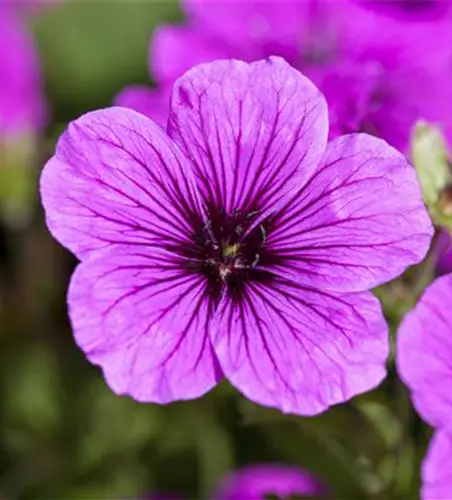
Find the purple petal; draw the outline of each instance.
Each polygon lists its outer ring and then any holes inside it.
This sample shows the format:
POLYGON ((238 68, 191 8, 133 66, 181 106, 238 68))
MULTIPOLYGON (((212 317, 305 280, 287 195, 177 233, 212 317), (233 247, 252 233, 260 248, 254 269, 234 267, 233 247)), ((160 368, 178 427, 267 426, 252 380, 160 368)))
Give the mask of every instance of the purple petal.
POLYGON ((199 64, 227 57, 238 57, 241 52, 230 47, 215 34, 207 32, 201 29, 196 29, 186 26, 164 26, 155 30, 150 49, 149 66, 157 81, 161 85, 172 85, 176 79, 183 75, 187 70, 199 64))
POLYGON ((422 466, 422 479, 423 483, 421 493, 422 500, 450 500, 452 497, 452 477, 451 473, 452 467, 452 435, 444 431, 437 431, 433 437, 428 451, 422 466))
POLYGON ((151 118, 165 130, 168 118, 170 98, 170 91, 164 89, 154 90, 144 86, 130 86, 122 90, 116 97, 114 101, 115 105, 129 108, 134 110, 151 118))
POLYGON ((208 335, 212 308, 207 296, 202 277, 184 272, 174 253, 162 251, 145 246, 141 248, 113 247, 100 250, 78 266, 72 278, 68 296, 69 313, 76 341, 91 362, 101 366, 108 384, 117 394, 127 394, 140 401, 162 403, 201 396, 214 386, 221 375, 208 335))
POLYGON ((37 131, 44 127, 46 120, 46 109, 41 86, 41 78, 38 57, 34 42, 16 17, 16 13, 5 4, 1 4, 0 10, 0 135, 19 134, 37 131))
POLYGON ((268 249, 281 257, 280 271, 295 276, 300 283, 325 289, 345 291, 364 291, 390 280, 402 273, 407 267, 423 259, 430 245, 433 229, 422 199, 421 192, 413 169, 402 155, 381 140, 364 134, 356 134, 341 137, 329 143, 323 161, 307 184, 274 217, 275 230, 269 234, 266 244, 268 249))
POLYGON ((223 480, 213 498, 215 500, 265 500, 270 494, 283 498, 291 496, 316 496, 325 493, 326 489, 322 483, 308 472, 297 468, 278 464, 258 464, 245 467, 232 473, 223 480))
POLYGON ((212 329, 214 347, 225 375, 247 398, 262 405, 276 407, 284 412, 309 416, 322 412, 332 405, 345 401, 378 385, 386 375, 385 364, 389 352, 387 325, 382 315, 379 302, 369 293, 335 295, 303 287, 282 278, 275 277, 270 284, 250 282, 241 302, 233 303, 225 298, 219 309, 219 315, 212 329))
POLYGON ((319 91, 302 75, 281 59, 273 57, 268 60, 249 64, 239 61, 219 61, 212 64, 201 65, 188 72, 176 82, 173 91, 168 129, 169 133, 193 162, 202 194, 207 201, 231 213, 238 209, 265 211, 276 206, 285 195, 305 182, 316 167, 325 149, 327 132, 327 113, 325 101, 319 91))
POLYGON ((141 246, 161 247, 162 240, 168 241, 191 243, 191 219, 197 211, 196 196, 191 179, 191 171, 186 159, 176 146, 159 127, 146 117, 126 108, 111 108, 89 113, 71 123, 59 140, 55 154, 45 166, 41 179, 41 194, 46 213, 47 223, 54 237, 80 258, 85 258, 92 250, 118 243, 141 246))
POLYGON ((438 279, 427 288, 414 310, 406 315, 399 329, 397 339, 396 359, 399 375, 412 393, 413 402, 422 418, 433 426, 448 426, 452 428, 452 399, 450 391, 452 380, 452 316, 449 312, 452 301, 452 275, 447 275, 438 279))
POLYGON ((447 230, 441 230, 438 234, 437 239, 435 245, 435 252, 437 260, 436 265, 436 270, 439 275, 446 274, 452 272, 452 240, 451 236, 447 230))
POLYGON ((214 35, 234 50, 234 56, 249 59, 258 59, 274 55, 279 55, 290 61, 294 61, 297 57, 301 38, 303 34, 309 27, 309 11, 313 6, 312 2, 302 1, 287 1, 283 0, 275 1, 268 0, 238 1, 210 0, 211 1, 184 0, 184 6, 189 18, 197 28, 214 35))

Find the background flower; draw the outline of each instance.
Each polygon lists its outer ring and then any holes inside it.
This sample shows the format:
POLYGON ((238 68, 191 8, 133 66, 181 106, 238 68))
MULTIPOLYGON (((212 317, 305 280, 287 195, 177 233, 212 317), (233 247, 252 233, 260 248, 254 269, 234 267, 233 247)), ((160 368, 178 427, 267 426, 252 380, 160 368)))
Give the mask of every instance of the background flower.
POLYGON ((416 120, 423 118, 439 123, 448 135, 451 131, 452 122, 448 98, 450 73, 450 23, 446 22, 432 26, 424 23, 405 23, 349 1, 321 2, 314 1, 294 2, 236 2, 185 0, 183 4, 188 18, 186 25, 162 27, 155 34, 150 48, 149 65, 158 85, 158 90, 145 92, 142 88, 124 89, 115 102, 142 111, 165 125, 163 109, 168 109, 168 87, 186 70, 195 64, 220 58, 235 57, 249 61, 272 55, 280 55, 312 79, 324 93, 329 104, 331 137, 350 132, 367 132, 383 138, 406 153, 411 129, 416 120))
POLYGON ((3 3, 0 6, 0 66, 1 70, 0 89, 0 137, 4 140, 9 137, 42 130, 46 119, 46 107, 41 86, 41 78, 38 57, 31 35, 27 33, 25 25, 22 25, 15 12, 3 3))
POLYGON ((424 499, 446 498, 450 495, 452 484, 448 465, 452 457, 451 451, 450 432, 452 428, 450 389, 450 383, 452 379, 452 368, 450 364, 450 355, 452 348, 452 318, 448 313, 452 297, 452 275, 447 275, 436 280, 425 292, 413 311, 407 314, 399 329, 397 339, 397 365, 400 376, 410 390, 413 402, 422 418, 437 430, 423 464, 424 499))

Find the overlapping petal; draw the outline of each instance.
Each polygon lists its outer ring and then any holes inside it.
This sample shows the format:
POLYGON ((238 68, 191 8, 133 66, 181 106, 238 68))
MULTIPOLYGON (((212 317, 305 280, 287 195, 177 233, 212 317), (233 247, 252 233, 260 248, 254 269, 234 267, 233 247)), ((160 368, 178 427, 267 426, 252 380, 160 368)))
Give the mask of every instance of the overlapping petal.
POLYGON ((318 168, 306 185, 279 211, 275 213, 273 224, 275 228, 268 236, 266 244, 268 249, 281 257, 280 271, 294 276, 300 283, 325 289, 348 291, 368 290, 397 276, 407 267, 420 261, 425 256, 431 240, 433 228, 422 200, 420 189, 414 171, 401 154, 379 139, 363 134, 355 134, 341 137, 329 143, 324 157, 318 168))
MULTIPOLYGON (((229 57, 241 57, 245 55, 245 48, 241 51, 231 47, 214 33, 202 30, 193 29, 193 27, 180 25, 181 26, 167 26, 159 27, 154 33, 150 48, 149 65, 159 85, 164 86, 172 86, 175 80, 188 70, 199 64, 229 57)), ((169 109, 168 105, 167 114, 169 109)))
POLYGON ((213 500, 265 500, 270 495, 275 495, 282 498, 288 498, 292 496, 316 496, 326 492, 326 487, 316 478, 306 471, 293 467, 285 465, 268 463, 251 465, 235 471, 230 474, 221 482, 217 492, 213 495, 213 500))
POLYGON ((238 209, 264 212, 278 205, 287 193, 296 189, 305 182, 318 164, 326 146, 327 130, 327 110, 323 97, 311 82, 280 58, 272 57, 270 59, 249 64, 239 61, 220 61, 210 65, 201 65, 186 73, 174 86, 168 130, 170 135, 193 162, 196 176, 204 199, 224 209, 229 214, 238 209))
POLYGON ((310 10, 317 8, 313 2, 280 0, 276 1, 259 0, 247 1, 234 0, 230 1, 216 0, 199 1, 195 0, 184 0, 183 4, 189 17, 193 21, 194 27, 214 35, 234 50, 234 56, 256 59, 267 57, 271 55, 279 55, 290 61, 294 61, 298 53, 301 38, 310 26, 310 10))
POLYGON ((431 285, 427 289, 413 311, 406 315, 398 330, 396 357, 398 371, 402 379, 411 391, 413 402, 423 419, 436 427, 448 427, 452 430, 452 397, 450 389, 452 382, 452 317, 448 312, 452 303, 452 275, 448 275, 438 279, 431 285))
POLYGON ((132 109, 144 115, 149 117, 165 129, 167 124, 171 93, 162 89, 157 91, 145 86, 136 85, 124 88, 115 98, 114 103, 116 106, 120 106, 132 109))
POLYGON ((113 247, 99 251, 80 264, 72 278, 68 295, 69 313, 76 341, 91 362, 100 365, 111 388, 117 393, 130 395, 137 400, 164 403, 179 399, 188 399, 200 396, 213 387, 221 375, 209 338, 210 323, 212 311, 202 277, 184 272, 179 258, 172 253, 145 246, 141 248, 113 247))
POLYGON ((118 243, 136 245, 161 246, 167 244, 191 243, 191 221, 196 208, 197 194, 193 184, 191 171, 186 158, 159 127, 144 116, 126 108, 111 108, 89 113, 71 123, 58 142, 55 154, 45 166, 41 179, 41 193, 49 228, 57 239, 80 258, 85 258, 92 250, 118 243))
POLYGON ((422 500, 449 500, 452 496, 452 477, 451 473, 452 467, 452 434, 444 431, 436 431, 430 443, 429 449, 422 465, 422 483, 421 496, 422 500))
POLYGON ((249 399, 263 405, 278 407, 282 412, 304 415, 313 415, 322 412, 332 405, 349 399, 378 385, 385 376, 385 363, 389 352, 387 326, 382 314, 378 300, 369 293, 335 295, 317 290, 302 287, 281 277, 275 277, 271 284, 248 283, 241 301, 233 302, 226 297, 221 305, 215 323, 212 327, 214 348, 227 379, 249 399))

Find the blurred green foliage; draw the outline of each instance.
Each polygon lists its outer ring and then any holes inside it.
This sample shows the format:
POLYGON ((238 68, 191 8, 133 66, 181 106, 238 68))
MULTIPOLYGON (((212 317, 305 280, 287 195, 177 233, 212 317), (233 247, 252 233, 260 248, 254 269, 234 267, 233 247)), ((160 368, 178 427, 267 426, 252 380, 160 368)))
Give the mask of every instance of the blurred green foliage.
MULTIPOLYGON (((331 485, 335 499, 413 499, 419 496, 419 465, 430 433, 415 416, 407 394, 390 365, 388 378, 379 389, 315 418, 297 418, 259 407, 244 399, 225 382, 203 399, 164 406, 140 404, 113 394, 105 384, 99 370, 88 363, 73 341, 66 314, 65 291, 76 261, 55 242, 46 230, 36 192, 40 167, 53 150, 55 140, 68 121, 86 111, 108 105, 125 84, 149 82, 146 55, 152 30, 157 24, 182 18, 174 1, 103 1, 70 1, 50 7, 32 20, 42 56, 47 88, 54 119, 38 148, 40 158, 27 179, 8 179, 9 183, 32 183, 23 191, 31 214, 25 225, 2 224, 0 238, 0 500, 69 500, 131 498, 151 492, 170 492, 186 499, 207 499, 222 475, 247 463, 270 461, 296 465, 308 469, 331 485)), ((415 269, 402 280, 377 290, 394 329, 403 312, 414 303, 411 291, 420 279, 419 269, 415 269)))

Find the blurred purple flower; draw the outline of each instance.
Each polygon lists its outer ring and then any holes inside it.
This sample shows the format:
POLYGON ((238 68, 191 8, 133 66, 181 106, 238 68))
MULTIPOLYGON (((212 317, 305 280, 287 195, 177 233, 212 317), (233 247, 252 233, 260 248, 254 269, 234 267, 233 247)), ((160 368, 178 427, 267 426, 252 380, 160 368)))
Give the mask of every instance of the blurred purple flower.
POLYGON ((232 473, 222 481, 212 500, 266 500, 269 495, 275 495, 279 498, 287 498, 290 496, 305 496, 314 497, 326 494, 328 490, 320 481, 309 473, 300 469, 293 467, 285 466, 278 464, 263 464, 247 466, 232 473))
POLYGON ((438 234, 435 245, 436 263, 436 270, 438 275, 442 275, 447 274, 452 272, 452 238, 447 230, 441 230, 438 234))
POLYGON ((371 9, 375 9, 386 14, 391 15, 404 21, 416 20, 417 21, 435 21, 441 19, 450 13, 452 9, 452 3, 448 0, 356 0, 362 5, 371 9))
POLYGON ((449 431, 438 430, 434 435, 423 463, 421 472, 422 484, 421 496, 422 500, 450 500, 452 497, 452 477, 451 473, 452 467, 452 433, 449 431))
POLYGON ((165 127, 167 118, 169 87, 182 73, 194 65, 219 58, 238 58, 249 61, 273 55, 280 55, 314 81, 328 100, 330 116, 330 137, 352 132, 367 132, 383 138, 406 153, 412 126, 420 118, 439 123, 452 138, 452 101, 450 80, 452 73, 452 23, 435 23, 432 27, 421 23, 405 23, 365 8, 352 1, 259 1, 185 0, 183 4, 188 18, 186 25, 160 27, 155 33, 151 48, 149 64, 158 85, 158 91, 139 89, 133 86, 125 89, 116 99, 117 104, 131 107, 147 114, 165 127))
POLYGON ((49 228, 57 239, 82 260, 72 279, 69 292, 69 312, 77 342, 91 362, 102 366, 107 381, 116 393, 130 395, 137 400, 163 403, 202 396, 225 375, 248 399, 289 412, 311 416, 376 386, 384 377, 388 346, 387 326, 377 300, 368 290, 393 278, 424 257, 430 243, 432 229, 413 170, 401 154, 379 139, 363 134, 348 135, 327 143, 327 110, 323 97, 310 81, 278 57, 250 64, 238 61, 219 61, 192 69, 176 82, 172 96, 168 133, 140 114, 122 107, 90 112, 71 124, 58 142, 56 153, 46 165, 41 180, 41 191, 49 228))
POLYGON ((0 3, 0 70, 1 74, 0 85, 0 140, 35 131, 40 129, 45 125, 46 107, 42 92, 40 71, 37 52, 34 43, 14 11, 6 3, 0 3))
POLYGON ((437 279, 433 284, 428 287, 413 311, 407 314, 399 329, 397 340, 396 362, 400 376, 411 392, 413 403, 422 418, 437 429, 423 464, 423 498, 431 500, 451 498, 452 490, 452 447, 450 435, 452 431, 452 402, 450 396, 450 390, 452 378, 452 317, 448 312, 452 303, 452 274, 437 279))

